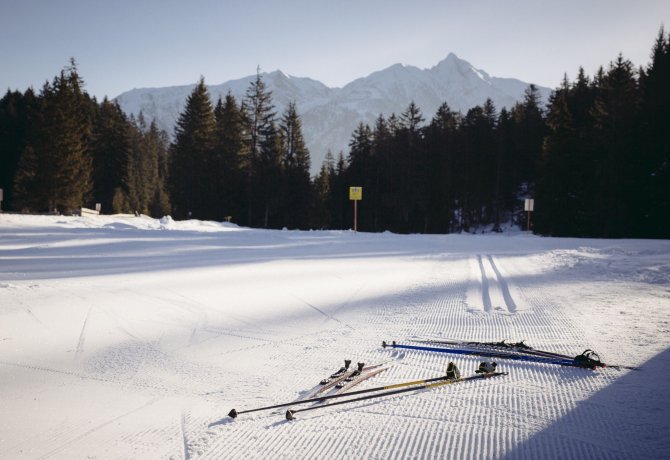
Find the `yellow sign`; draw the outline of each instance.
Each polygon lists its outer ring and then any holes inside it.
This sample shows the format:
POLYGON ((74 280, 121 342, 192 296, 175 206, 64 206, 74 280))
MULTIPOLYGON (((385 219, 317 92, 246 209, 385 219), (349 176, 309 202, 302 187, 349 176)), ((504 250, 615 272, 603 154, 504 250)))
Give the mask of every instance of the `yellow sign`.
POLYGON ((350 200, 359 201, 357 200, 362 200, 362 187, 350 187, 349 190, 349 196, 350 200))

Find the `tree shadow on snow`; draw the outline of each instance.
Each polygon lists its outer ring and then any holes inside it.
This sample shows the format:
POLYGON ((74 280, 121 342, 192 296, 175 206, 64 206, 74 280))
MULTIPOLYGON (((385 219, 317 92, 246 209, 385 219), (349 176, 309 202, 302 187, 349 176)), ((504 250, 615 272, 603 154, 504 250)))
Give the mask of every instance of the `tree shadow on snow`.
MULTIPOLYGON (((574 409, 543 430, 533 435, 502 457, 507 460, 518 459, 564 459, 568 458, 647 459, 668 458, 670 445, 670 348, 646 362, 639 371, 628 371, 613 383, 577 405, 574 409)), ((612 369, 597 372, 619 372, 612 369)))

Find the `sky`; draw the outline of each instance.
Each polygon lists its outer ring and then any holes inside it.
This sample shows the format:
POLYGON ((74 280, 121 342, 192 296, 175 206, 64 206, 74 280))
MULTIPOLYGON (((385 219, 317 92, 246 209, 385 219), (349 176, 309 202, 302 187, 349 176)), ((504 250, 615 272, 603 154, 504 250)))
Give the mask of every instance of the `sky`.
POLYGON ((87 91, 100 99, 114 97, 133 88, 175 86, 195 83, 202 75, 208 84, 217 84, 254 74, 257 68, 268 72, 279 70, 293 76, 314 78, 333 88, 398 63, 424 68, 433 67, 451 52, 493 76, 514 78, 552 88, 557 87, 565 74, 573 81, 581 65, 589 76, 621 55, 640 67, 649 64, 651 49, 662 25, 670 31, 670 0, 480 0, 254 0, 129 0, 0 0, 0 91, 38 89, 53 79, 74 56, 87 91))

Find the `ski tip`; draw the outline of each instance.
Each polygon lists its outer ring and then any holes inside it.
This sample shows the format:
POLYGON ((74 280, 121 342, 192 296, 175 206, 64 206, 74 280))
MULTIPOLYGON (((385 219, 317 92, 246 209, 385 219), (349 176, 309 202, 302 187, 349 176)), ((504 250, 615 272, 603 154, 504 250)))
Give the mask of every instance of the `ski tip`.
POLYGON ((234 408, 229 412, 228 416, 234 419, 234 417, 235 419, 238 415, 237 411, 234 408))
POLYGON ((285 416, 287 420, 294 420, 295 418, 293 414, 293 411, 289 409, 289 410, 286 411, 286 415, 285 416))

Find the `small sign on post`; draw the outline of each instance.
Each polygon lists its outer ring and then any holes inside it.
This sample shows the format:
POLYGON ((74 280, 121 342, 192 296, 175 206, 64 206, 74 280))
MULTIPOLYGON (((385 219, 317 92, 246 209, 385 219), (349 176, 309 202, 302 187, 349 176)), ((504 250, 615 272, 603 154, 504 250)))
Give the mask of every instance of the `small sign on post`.
POLYGON ((534 209, 534 199, 530 198, 526 198, 525 201, 524 205, 524 209, 527 213, 528 216, 527 221, 527 230, 530 231, 531 217, 531 213, 534 209))
POLYGON ((349 187, 349 199, 354 202, 354 231, 357 232, 357 202, 362 199, 362 187, 349 187))

